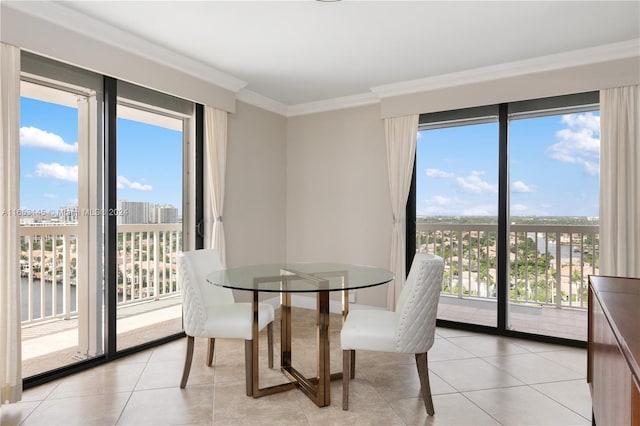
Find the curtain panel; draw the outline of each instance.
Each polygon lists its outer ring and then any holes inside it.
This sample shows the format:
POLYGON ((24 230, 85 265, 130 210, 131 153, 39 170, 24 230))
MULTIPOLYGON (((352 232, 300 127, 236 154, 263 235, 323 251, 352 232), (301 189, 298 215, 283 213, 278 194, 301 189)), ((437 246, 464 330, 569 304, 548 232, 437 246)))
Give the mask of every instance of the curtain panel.
POLYGON ((387 310, 395 310, 396 303, 406 279, 406 249, 405 245, 406 237, 406 205, 411 183, 413 167, 415 157, 419 115, 409 115, 411 116, 394 117, 384 119, 389 185, 393 224, 391 240, 390 268, 396 278, 388 285, 387 302, 387 310))
POLYGON ((619 276, 640 278, 640 85, 601 90, 600 95, 601 126, 600 179, 600 273, 604 275, 619 276))
POLYGON ((205 160, 206 192, 208 201, 205 205, 205 243, 207 248, 212 248, 218 251, 222 265, 226 267, 226 254, 223 221, 223 209, 225 186, 227 139, 227 112, 205 105, 205 160))
POLYGON ((20 49, 0 42, 0 124, 1 144, 0 179, 0 386, 0 404, 20 401, 22 392, 20 292, 20 268, 19 217, 17 213, 19 208, 19 139, 20 65, 20 49))

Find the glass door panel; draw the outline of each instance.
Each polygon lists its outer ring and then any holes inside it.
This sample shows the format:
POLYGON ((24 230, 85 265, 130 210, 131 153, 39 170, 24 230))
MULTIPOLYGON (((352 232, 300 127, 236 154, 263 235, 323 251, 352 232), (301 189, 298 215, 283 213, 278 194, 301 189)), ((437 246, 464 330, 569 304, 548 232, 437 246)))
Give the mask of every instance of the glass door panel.
POLYGON ((152 105, 143 106, 120 98, 117 110, 117 208, 114 212, 117 216, 117 287, 118 297, 117 320, 117 351, 135 346, 182 331, 181 295, 177 283, 176 256, 182 249, 183 159, 183 119, 155 111, 152 105))
POLYGON ((96 278, 101 272, 95 258, 100 249, 94 244, 100 231, 98 216, 86 214, 97 196, 96 190, 87 190, 96 179, 89 171, 98 169, 91 162, 91 154, 97 144, 96 120, 99 108, 95 92, 77 87, 72 89, 61 83, 58 87, 50 80, 40 85, 34 77, 21 82, 20 175, 20 227, 21 249, 22 374, 26 378, 103 354, 103 319, 101 305, 102 283, 96 278))
POLYGON ((599 155, 599 111, 551 115, 531 118, 513 119, 509 122, 510 224, 510 270, 508 323, 511 329, 531 333, 587 341, 587 275, 598 273, 599 155))
POLYGON ((445 265, 444 279, 438 312, 439 319, 485 325, 495 327, 497 323, 496 254, 498 203, 498 124, 494 122, 486 122, 479 124, 455 125, 418 131, 416 166, 416 211, 417 251, 434 253, 444 258, 445 265))

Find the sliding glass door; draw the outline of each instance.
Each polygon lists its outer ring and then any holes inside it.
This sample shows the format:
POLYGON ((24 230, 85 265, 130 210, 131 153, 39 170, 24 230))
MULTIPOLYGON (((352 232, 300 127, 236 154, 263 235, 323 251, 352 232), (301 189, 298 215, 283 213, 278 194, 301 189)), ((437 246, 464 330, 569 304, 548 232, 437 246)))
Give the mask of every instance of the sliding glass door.
POLYGON ((510 217, 510 228, 512 244, 510 266, 509 311, 510 327, 515 330, 585 341, 587 337, 585 328, 588 288, 588 274, 598 274, 599 154, 599 112, 588 107, 589 111, 561 113, 557 111, 541 114, 513 115, 509 123, 510 217))
POLYGON ((121 350, 182 331, 182 299, 177 280, 176 256, 183 248, 183 157, 185 134, 189 121, 185 111, 172 111, 162 107, 167 96, 120 83, 117 110, 117 204, 115 211, 117 216, 117 349, 121 350))
POLYGON ((98 142, 101 131, 98 118, 101 112, 101 77, 91 73, 78 71, 71 67, 26 54, 22 57, 20 153, 20 201, 22 349, 22 377, 34 376, 104 354, 102 262, 101 253, 102 220, 97 211, 101 197, 101 159, 98 142))
POLYGON ((500 332, 547 336, 573 342, 586 341, 587 276, 598 272, 599 127, 598 96, 596 92, 421 115, 416 154, 416 251, 437 253, 445 259, 445 272, 438 313, 440 323, 463 324, 494 328, 500 332))

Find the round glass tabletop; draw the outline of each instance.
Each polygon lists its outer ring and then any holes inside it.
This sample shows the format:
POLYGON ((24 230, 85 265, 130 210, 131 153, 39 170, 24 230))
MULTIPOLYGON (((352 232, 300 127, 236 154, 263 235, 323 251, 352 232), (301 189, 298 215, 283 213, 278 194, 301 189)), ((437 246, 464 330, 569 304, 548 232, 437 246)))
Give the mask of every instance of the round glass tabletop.
POLYGON ((271 264, 246 266, 216 271, 208 274, 206 278, 209 283, 228 288, 239 290, 267 292, 305 292, 336 291, 369 287, 383 284, 393 280, 393 273, 388 270, 370 266, 334 263, 286 263, 284 264, 271 264))

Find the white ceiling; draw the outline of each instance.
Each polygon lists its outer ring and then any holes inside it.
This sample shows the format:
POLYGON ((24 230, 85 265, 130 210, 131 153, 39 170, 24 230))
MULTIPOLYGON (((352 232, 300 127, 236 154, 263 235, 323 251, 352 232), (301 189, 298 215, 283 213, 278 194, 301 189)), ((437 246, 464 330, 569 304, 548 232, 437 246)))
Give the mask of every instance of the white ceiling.
MULTIPOLYGON (((551 55, 614 44, 640 38, 640 1, 615 2, 611 1, 538 1, 534 2, 514 1, 352 1, 330 2, 302 0, 282 2, 262 1, 69 1, 59 2, 73 19, 58 24, 76 25, 80 15, 90 22, 94 19, 128 33, 125 48, 148 52, 149 42, 159 49, 169 50, 175 66, 181 68, 181 61, 198 64, 213 74, 230 76, 243 91, 267 98, 289 107, 363 95, 390 85, 433 78, 495 66, 520 62, 551 55)), ((95 25, 96 37, 109 37, 98 33, 107 26, 95 25)))

